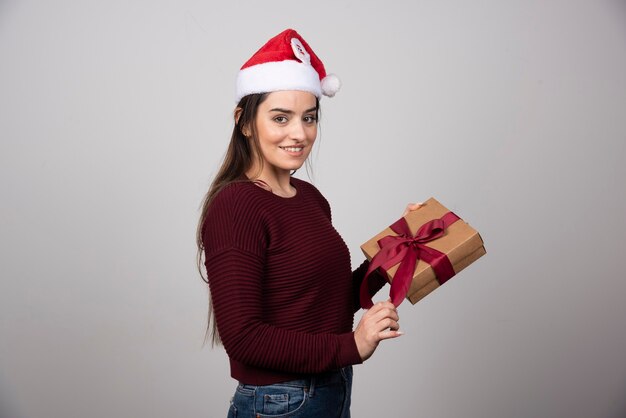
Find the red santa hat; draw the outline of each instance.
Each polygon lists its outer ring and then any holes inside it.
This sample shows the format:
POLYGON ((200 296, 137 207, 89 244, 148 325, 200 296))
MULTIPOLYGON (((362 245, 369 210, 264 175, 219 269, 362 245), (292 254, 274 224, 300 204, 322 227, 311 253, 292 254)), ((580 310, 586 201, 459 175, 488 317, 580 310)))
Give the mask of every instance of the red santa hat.
POLYGON ((323 64, 304 39, 294 29, 287 29, 271 39, 252 56, 241 68, 237 76, 236 89, 236 98, 237 102, 244 96, 255 93, 264 93, 283 90, 298 90, 310 92, 320 99, 322 94, 331 97, 340 89, 341 83, 337 76, 333 74, 327 74, 323 64))

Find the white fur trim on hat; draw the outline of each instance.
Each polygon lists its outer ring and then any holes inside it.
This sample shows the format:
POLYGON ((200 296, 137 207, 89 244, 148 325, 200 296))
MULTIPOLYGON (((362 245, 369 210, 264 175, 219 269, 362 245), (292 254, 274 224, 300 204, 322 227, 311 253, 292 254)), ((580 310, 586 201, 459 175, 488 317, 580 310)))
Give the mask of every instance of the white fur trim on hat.
POLYGON ((328 75, 321 80, 321 87, 323 94, 329 97, 333 97, 341 88, 341 82, 339 78, 334 74, 326 74, 328 75))
POLYGON ((285 61, 270 62, 254 65, 240 70, 237 77, 236 88, 236 101, 247 95, 257 93, 263 93, 281 90, 298 90, 310 92, 320 99, 322 94, 322 85, 320 82, 318 74, 310 64, 300 62, 292 60, 283 60, 285 61))

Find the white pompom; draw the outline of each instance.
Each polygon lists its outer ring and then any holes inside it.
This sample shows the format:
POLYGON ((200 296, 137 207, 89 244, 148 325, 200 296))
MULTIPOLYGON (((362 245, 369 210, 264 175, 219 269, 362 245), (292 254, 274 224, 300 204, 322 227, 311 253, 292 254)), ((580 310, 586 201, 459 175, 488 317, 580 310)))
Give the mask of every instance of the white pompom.
POLYGON ((334 74, 327 74, 325 78, 321 82, 321 86, 323 94, 329 97, 333 97, 337 93, 341 87, 341 82, 339 78, 334 74))

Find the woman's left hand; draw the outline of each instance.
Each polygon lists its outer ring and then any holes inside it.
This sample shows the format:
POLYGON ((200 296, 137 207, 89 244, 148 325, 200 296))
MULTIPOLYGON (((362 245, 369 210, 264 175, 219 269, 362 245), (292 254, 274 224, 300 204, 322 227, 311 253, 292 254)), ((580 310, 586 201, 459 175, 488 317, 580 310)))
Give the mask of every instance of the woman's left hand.
POLYGON ((418 203, 408 203, 402 215, 402 217, 406 216, 409 212, 416 210, 423 206, 423 203, 422 202, 418 202, 418 203))

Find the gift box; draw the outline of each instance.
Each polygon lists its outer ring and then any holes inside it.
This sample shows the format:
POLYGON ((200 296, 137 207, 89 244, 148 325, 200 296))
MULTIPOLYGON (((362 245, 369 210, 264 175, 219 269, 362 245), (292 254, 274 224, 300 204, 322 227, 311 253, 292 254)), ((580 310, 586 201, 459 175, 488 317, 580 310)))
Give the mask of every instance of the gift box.
POLYGON ((362 284, 361 291, 361 304, 365 309, 373 305, 369 294, 367 280, 370 273, 377 269, 388 278, 391 284, 390 295, 393 303, 398 306, 406 296, 413 305, 486 253, 481 235, 468 224, 433 198, 429 198, 419 209, 410 212, 361 246, 362 251, 370 261, 370 267, 362 284))

